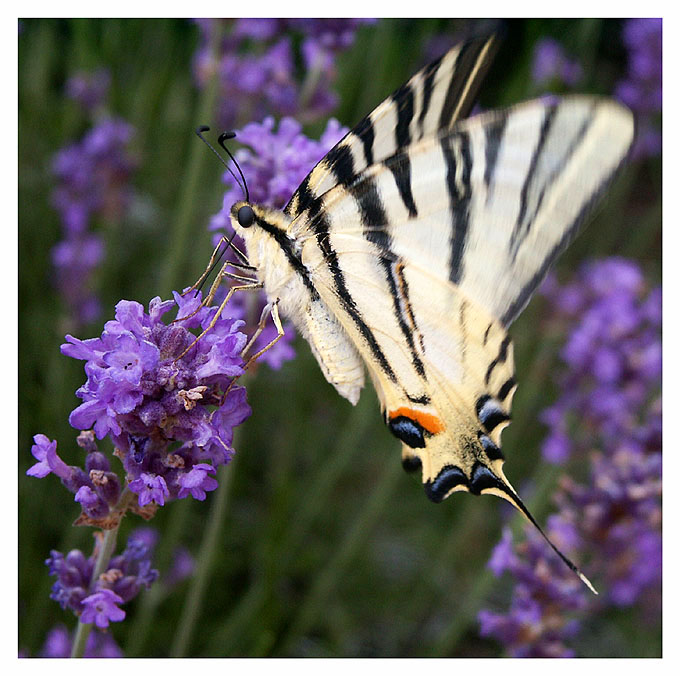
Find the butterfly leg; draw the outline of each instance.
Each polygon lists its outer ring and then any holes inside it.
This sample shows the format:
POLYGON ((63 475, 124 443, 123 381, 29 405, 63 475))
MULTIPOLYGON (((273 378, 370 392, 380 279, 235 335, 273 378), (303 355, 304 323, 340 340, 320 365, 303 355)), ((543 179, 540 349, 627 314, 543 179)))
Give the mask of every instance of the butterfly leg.
POLYGON ((278 303, 278 298, 274 303, 265 305, 261 314, 256 330, 241 354, 243 359, 262 332, 265 326, 268 314, 271 314, 272 319, 277 330, 277 336, 254 355, 248 359, 245 368, 273 346, 284 335, 284 331, 280 319, 278 311, 278 303))
POLYGON ((201 308, 211 304, 218 288, 225 277, 229 277, 242 281, 252 281, 248 278, 239 276, 228 272, 228 267, 232 267, 245 270, 254 271, 254 267, 248 264, 248 260, 244 253, 240 251, 232 241, 233 237, 228 240, 224 235, 213 251, 205 270, 198 280, 181 295, 184 296, 193 291, 199 290, 208 275, 209 275, 215 264, 229 248, 233 249, 236 255, 241 262, 230 261, 226 261, 223 265, 210 288, 208 295, 204 298, 197 309, 192 313, 185 317, 179 318, 173 321, 186 320, 195 315, 201 308), (225 251, 217 257, 218 252, 223 244, 225 245, 225 251))
POLYGON ((225 235, 219 241, 211 255, 205 270, 196 282, 181 295, 183 296, 193 291, 197 290, 201 286, 211 270, 215 262, 217 254, 223 244, 227 244, 228 241, 225 235))
MULTIPOLYGON (((238 285, 231 287, 225 298, 222 302, 209 325, 177 358, 177 360, 182 358, 203 336, 215 326, 231 297, 236 291, 243 290, 259 289, 263 287, 262 283, 258 281, 252 281, 252 283, 238 285)), ((227 272, 223 275, 221 270, 220 277, 230 276, 227 272)))
MULTIPOLYGON (((244 358, 250 348, 264 328, 267 318, 267 314, 271 314, 272 319, 277 330, 277 336, 264 347, 255 354, 250 357, 244 366, 244 371, 264 353, 274 346, 281 338, 285 333, 281 323, 278 311, 278 306, 279 298, 272 304, 265 305, 257 329, 240 355, 244 358)), ((232 381, 223 394, 222 401, 225 400, 229 392, 238 380, 236 376, 232 381)))
MULTIPOLYGON (((235 264, 227 260, 223 265, 210 288, 209 292, 196 309, 191 313, 183 317, 173 320, 174 322, 186 320, 198 313, 202 308, 211 304, 222 281, 226 278, 234 279, 241 282, 256 283, 257 280, 232 273, 227 268, 235 264)), ((192 289, 189 289, 186 293, 192 289)))

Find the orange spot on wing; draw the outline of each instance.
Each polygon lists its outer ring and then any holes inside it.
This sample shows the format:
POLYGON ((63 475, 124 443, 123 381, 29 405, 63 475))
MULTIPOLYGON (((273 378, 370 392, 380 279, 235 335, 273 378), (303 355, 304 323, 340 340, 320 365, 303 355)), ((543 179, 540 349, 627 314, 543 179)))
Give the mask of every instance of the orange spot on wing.
POLYGON ((437 434, 445 429, 443 422, 437 417, 431 414, 406 407, 401 407, 393 411, 389 411, 389 418, 392 419, 399 417, 406 417, 420 424, 425 430, 431 434, 437 434))

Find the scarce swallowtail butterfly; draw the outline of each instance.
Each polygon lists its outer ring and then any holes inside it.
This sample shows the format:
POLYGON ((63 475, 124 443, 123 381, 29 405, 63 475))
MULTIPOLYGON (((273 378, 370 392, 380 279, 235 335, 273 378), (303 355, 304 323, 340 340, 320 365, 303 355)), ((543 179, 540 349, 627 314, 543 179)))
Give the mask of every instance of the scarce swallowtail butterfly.
MULTIPOLYGON (((557 256, 568 244, 625 159, 634 138, 632 112, 612 100, 581 96, 529 101, 507 109, 468 116, 495 47, 495 35, 462 43, 416 74, 350 131, 310 172, 282 211, 240 200, 230 209, 233 228, 245 240, 248 261, 266 292, 279 331, 278 309, 292 321, 309 344, 327 380, 354 405, 358 400, 367 370, 379 398, 385 425, 403 443, 402 458, 406 470, 421 470, 426 495, 437 503, 457 491, 496 495, 508 501, 541 530, 504 475, 500 433, 510 420, 511 403, 516 386, 508 327, 523 309, 557 256)), ((594 590, 583 574, 551 543, 558 555, 594 590)))

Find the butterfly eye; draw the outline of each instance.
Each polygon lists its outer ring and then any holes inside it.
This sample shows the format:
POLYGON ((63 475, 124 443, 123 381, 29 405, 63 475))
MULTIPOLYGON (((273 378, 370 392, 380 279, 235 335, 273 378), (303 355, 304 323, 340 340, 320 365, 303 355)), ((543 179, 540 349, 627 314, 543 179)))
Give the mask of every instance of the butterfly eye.
POLYGON ((245 205, 240 207, 237 214, 237 218, 240 226, 244 228, 248 228, 254 224, 255 220, 255 215, 253 210, 249 205, 245 205))

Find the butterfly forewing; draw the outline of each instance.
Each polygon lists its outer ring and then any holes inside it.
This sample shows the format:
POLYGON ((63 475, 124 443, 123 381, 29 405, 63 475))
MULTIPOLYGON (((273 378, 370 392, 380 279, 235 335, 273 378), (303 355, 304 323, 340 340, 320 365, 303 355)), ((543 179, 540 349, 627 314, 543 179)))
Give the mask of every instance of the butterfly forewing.
MULTIPOLYGON (((361 172, 371 165, 377 164, 421 139, 434 136, 442 129, 448 129, 470 112, 482 79, 491 62, 497 43, 495 35, 467 41, 453 48, 439 59, 425 67, 389 97, 347 134, 308 175, 284 210, 293 218, 309 207, 313 200, 339 183, 347 185, 361 172)), ((403 164, 400 168, 404 180, 408 181, 408 170, 403 164)))

